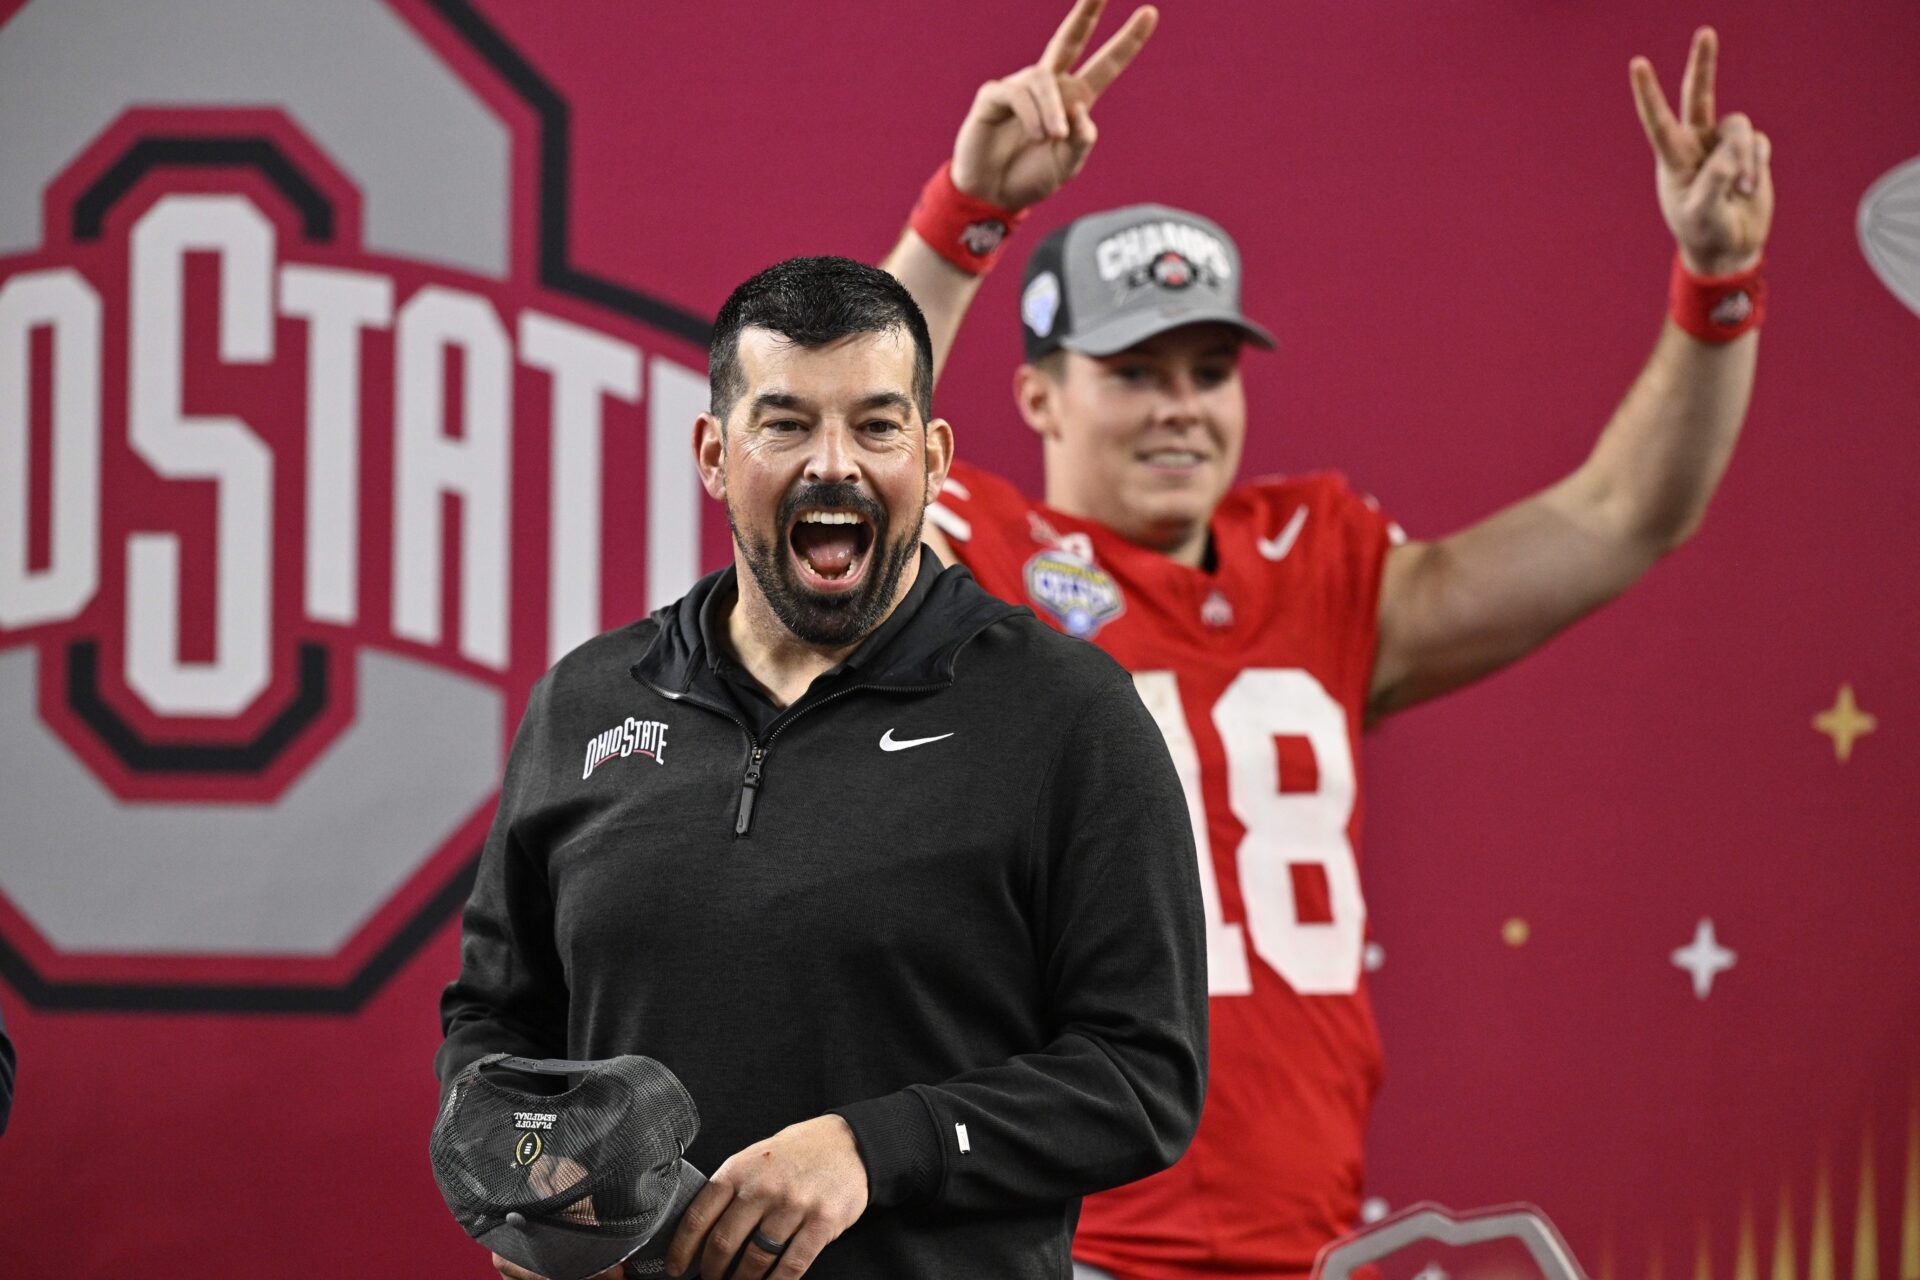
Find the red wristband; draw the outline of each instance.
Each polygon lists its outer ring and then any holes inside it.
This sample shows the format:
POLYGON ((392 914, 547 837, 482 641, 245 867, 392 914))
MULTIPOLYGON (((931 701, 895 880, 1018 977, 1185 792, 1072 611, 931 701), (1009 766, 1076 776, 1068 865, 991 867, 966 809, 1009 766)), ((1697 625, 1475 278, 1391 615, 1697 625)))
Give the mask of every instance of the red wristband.
POLYGON ((940 256, 966 274, 982 276, 992 268, 1012 229, 1026 217, 1026 211, 1009 211, 961 192, 951 181, 951 161, 943 164, 925 185, 909 219, 912 229, 940 256))
POLYGON ((1762 260, 1742 273, 1713 277, 1694 276, 1676 251, 1670 283, 1669 314, 1679 328, 1701 341, 1718 344, 1729 342, 1762 324, 1765 314, 1767 292, 1762 260))

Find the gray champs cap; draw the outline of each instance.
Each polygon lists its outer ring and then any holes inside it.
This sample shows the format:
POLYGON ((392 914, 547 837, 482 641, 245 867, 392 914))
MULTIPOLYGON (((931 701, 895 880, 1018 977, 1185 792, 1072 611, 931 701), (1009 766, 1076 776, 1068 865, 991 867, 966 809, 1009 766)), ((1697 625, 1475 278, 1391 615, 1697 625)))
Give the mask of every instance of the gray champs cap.
POLYGON ((1050 234, 1029 256, 1023 279, 1021 315, 1026 358, 1033 361, 1061 348, 1096 356, 1111 355, 1164 331, 1189 324, 1217 322, 1240 328, 1251 340, 1269 349, 1275 345, 1270 333, 1240 312, 1241 259, 1233 239, 1213 221, 1166 205, 1142 204, 1085 216, 1050 234))

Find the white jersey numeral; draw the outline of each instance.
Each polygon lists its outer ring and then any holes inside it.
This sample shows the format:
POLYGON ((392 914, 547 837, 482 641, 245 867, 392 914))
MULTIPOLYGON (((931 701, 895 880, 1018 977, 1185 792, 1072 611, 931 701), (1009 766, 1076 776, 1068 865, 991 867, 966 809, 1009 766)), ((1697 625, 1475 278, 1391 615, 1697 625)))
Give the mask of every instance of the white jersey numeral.
POLYGON ((1182 707, 1175 674, 1169 671, 1133 672, 1134 682, 1143 702, 1164 736, 1184 792, 1195 841, 1207 937, 1209 994, 1249 994, 1252 988, 1242 928, 1224 921, 1202 792, 1199 756, 1182 707))
POLYGON ((1183 786, 1194 830, 1207 932, 1210 995, 1247 995, 1252 989, 1244 934, 1251 932, 1254 953, 1300 994, 1350 994, 1358 989, 1367 914, 1347 829, 1357 793, 1345 711, 1311 674, 1299 669, 1253 669, 1242 671, 1211 711, 1213 723, 1225 750, 1229 807, 1246 832, 1236 853, 1236 866, 1247 927, 1225 921, 1214 866, 1195 741, 1181 704, 1176 676, 1170 671, 1134 672, 1136 687, 1165 738, 1183 786), (1318 769, 1317 785, 1311 790, 1283 790, 1277 737, 1306 738, 1318 769), (1330 920, 1301 921, 1294 886, 1295 868, 1317 865, 1325 879, 1330 920))

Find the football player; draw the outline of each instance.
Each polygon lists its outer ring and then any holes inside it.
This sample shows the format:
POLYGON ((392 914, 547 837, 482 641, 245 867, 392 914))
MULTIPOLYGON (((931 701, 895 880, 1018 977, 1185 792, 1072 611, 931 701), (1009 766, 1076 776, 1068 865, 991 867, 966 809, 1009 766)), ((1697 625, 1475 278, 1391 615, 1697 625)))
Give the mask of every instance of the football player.
MULTIPOLYGON (((1015 375, 1016 409, 1043 442, 1046 498, 1033 502, 1000 478, 956 461, 927 537, 943 557, 966 563, 985 586, 1102 647, 1130 670, 1179 767, 1196 836, 1209 932, 1212 1068, 1205 1114, 1189 1154, 1168 1172, 1087 1201, 1074 1250, 1082 1274, 1134 1280, 1306 1274, 1324 1242, 1354 1226, 1360 1204, 1364 1124, 1379 1076, 1380 1052, 1363 980, 1365 912, 1356 856, 1361 803, 1356 746, 1364 724, 1493 673, 1621 592, 1695 531, 1727 464, 1748 405, 1764 298, 1759 266, 1774 204, 1768 141, 1744 115, 1716 113, 1714 32, 1695 33, 1674 114, 1644 58, 1631 62, 1630 85, 1655 158, 1658 204, 1676 240, 1668 313, 1642 370, 1580 466, 1553 485, 1446 538, 1415 542, 1333 473, 1234 483, 1249 419, 1238 366, 1244 349, 1272 341, 1240 308, 1240 254, 1223 228, 1183 210, 1143 205, 1086 216, 1048 237, 1031 254, 1020 302, 1026 358, 1015 375)), ((947 164, 928 184, 887 266, 920 301, 941 358, 1010 228, 1082 168, 1096 140, 1090 109, 1149 39, 1158 15, 1145 6, 1082 65, 1103 0, 1079 0, 1035 64, 979 88, 947 164)))

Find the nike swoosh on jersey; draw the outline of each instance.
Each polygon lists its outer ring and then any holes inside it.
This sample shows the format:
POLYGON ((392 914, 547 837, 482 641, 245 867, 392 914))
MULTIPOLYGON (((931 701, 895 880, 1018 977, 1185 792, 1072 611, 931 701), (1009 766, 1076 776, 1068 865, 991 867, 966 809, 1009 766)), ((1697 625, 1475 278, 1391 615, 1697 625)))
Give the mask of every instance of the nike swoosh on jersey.
POLYGON ((1307 514, 1307 507, 1303 504, 1297 506, 1289 521, 1277 537, 1271 540, 1260 538, 1256 540, 1260 553, 1271 561, 1280 561, 1289 554, 1304 524, 1307 514))
POLYGON ((955 736, 953 732, 935 736, 906 740, 896 740, 893 736, 893 731, 890 727, 883 735, 879 743, 881 750, 891 752, 904 750, 949 738, 955 736))

